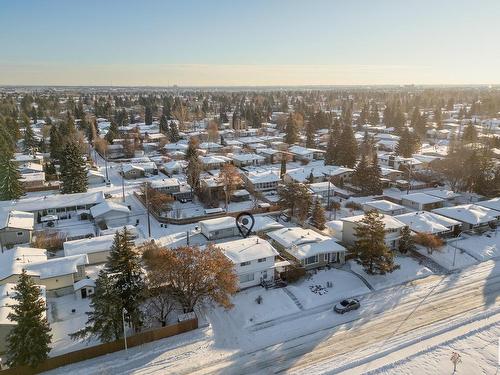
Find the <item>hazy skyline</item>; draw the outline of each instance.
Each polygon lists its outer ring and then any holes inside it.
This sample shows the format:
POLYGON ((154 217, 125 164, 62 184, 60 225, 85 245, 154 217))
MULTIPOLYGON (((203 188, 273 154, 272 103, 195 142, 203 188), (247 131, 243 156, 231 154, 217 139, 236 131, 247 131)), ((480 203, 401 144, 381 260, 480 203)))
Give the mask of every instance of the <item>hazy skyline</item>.
POLYGON ((428 0, 413 2, 392 0, 343 2, 333 1, 198 1, 104 1, 66 2, 57 0, 25 1, 0 2, 0 84, 21 85, 188 85, 192 86, 283 85, 417 84, 500 84, 500 49, 498 43, 500 32, 496 26, 500 13, 500 2, 494 0, 474 1, 428 0))

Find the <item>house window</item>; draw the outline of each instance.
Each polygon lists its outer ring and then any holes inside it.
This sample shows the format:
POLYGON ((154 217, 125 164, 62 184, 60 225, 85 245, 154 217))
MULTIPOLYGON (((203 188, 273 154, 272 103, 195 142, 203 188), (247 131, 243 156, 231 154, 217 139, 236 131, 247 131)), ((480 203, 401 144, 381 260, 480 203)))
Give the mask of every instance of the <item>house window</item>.
POLYGON ((246 261, 241 263, 240 264, 241 267, 246 266, 251 264, 251 262, 250 261, 246 261))
POLYGON ((17 236, 23 236, 23 232, 17 232, 17 236))
POLYGON ((313 256, 309 257, 304 260, 306 266, 307 265, 313 264, 318 262, 318 255, 313 256))
POLYGON ((258 259, 258 261, 259 263, 266 262, 266 259, 268 258, 262 258, 258 259))
POLYGON ((254 280, 254 275, 252 272, 251 274, 247 274, 241 275, 239 277, 239 281, 240 283, 244 283, 249 282, 254 280))

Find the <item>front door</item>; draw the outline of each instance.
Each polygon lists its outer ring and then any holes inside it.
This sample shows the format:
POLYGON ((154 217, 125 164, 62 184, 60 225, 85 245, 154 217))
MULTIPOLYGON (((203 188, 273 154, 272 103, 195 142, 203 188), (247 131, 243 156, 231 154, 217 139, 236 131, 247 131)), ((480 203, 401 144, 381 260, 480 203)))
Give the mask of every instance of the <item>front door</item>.
POLYGON ((82 288, 81 291, 81 295, 82 299, 88 298, 87 297, 87 292, 86 288, 82 288))

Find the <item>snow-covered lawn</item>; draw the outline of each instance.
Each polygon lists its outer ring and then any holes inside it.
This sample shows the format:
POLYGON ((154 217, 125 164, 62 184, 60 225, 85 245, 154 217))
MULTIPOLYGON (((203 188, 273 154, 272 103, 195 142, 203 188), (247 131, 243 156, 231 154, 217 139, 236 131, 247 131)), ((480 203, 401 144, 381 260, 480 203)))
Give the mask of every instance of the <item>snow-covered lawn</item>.
POLYGON ((366 279, 369 284, 376 290, 382 289, 407 282, 413 280, 423 278, 434 273, 428 268, 421 264, 413 258, 405 256, 397 256, 395 259, 395 264, 399 264, 400 268, 390 273, 383 275, 368 275, 363 269, 361 265, 357 264, 354 260, 350 260, 349 264, 352 270, 366 279))
POLYGON ((234 308, 228 312, 234 320, 240 323, 242 327, 250 326, 255 324, 260 323, 300 311, 299 309, 287 294, 281 289, 272 289, 266 290, 261 287, 254 287, 237 293, 233 299, 234 308), (259 295, 263 298, 260 305, 256 301, 259 295))
POLYGON ((294 284, 287 285, 287 289, 295 295, 305 309, 337 301, 342 299, 367 293, 371 290, 355 275, 346 271, 334 269, 318 271, 316 274, 312 273, 307 277, 294 284), (332 282, 333 286, 330 288, 327 287, 327 282, 332 282))
POLYGON ((472 236, 466 239, 456 241, 453 245, 460 249, 464 250, 480 261, 485 261, 490 259, 495 258, 500 256, 500 233, 495 233, 494 231, 490 231, 479 236, 472 236))
POLYGON ((85 313, 90 310, 89 305, 90 300, 77 298, 74 294, 56 298, 49 298, 47 302, 48 308, 47 318, 48 318, 53 335, 52 340, 50 356, 58 355, 84 348, 84 347, 99 344, 96 340, 88 341, 82 340, 74 341, 68 335, 75 332, 84 327, 88 317, 85 313), (75 312, 71 312, 74 308, 75 312))
POLYGON ((469 255, 462 250, 456 249, 452 246, 448 244, 444 246, 437 251, 435 251, 429 255, 427 249, 417 245, 417 251, 424 256, 430 258, 436 263, 448 270, 460 269, 471 265, 477 263, 477 261, 469 255))

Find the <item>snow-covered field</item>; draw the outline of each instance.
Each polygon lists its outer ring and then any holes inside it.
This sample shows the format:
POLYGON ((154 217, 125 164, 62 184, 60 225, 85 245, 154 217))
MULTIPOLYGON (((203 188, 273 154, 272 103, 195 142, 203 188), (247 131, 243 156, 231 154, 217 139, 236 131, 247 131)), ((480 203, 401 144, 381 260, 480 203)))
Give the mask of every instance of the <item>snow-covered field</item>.
POLYGON ((338 269, 331 269, 329 270, 323 270, 311 275, 295 284, 288 285, 287 288, 295 295, 302 305, 306 309, 325 304, 335 302, 344 298, 356 296, 367 293, 371 290, 354 274, 338 269), (327 287, 327 282, 332 282, 333 286, 330 288, 327 287))
POLYGON ((448 244, 444 246, 438 250, 433 252, 432 254, 428 254, 427 249, 417 245, 417 252, 431 259, 436 263, 448 270, 453 270, 463 268, 478 263, 475 259, 462 250, 454 247, 448 244))
POLYGON ((395 259, 395 264, 399 264, 400 268, 390 273, 383 275, 370 275, 366 273, 361 265, 352 260, 348 262, 351 270, 360 275, 376 290, 380 290, 389 287, 417 279, 424 278, 434 273, 428 268, 421 264, 413 258, 405 256, 397 256, 395 259))
POLYGON ((457 248, 462 249, 469 253, 473 257, 480 261, 485 261, 490 259, 495 258, 500 256, 500 234, 497 229, 497 232, 491 231, 480 236, 472 236, 466 239, 460 240, 454 243, 457 248))

